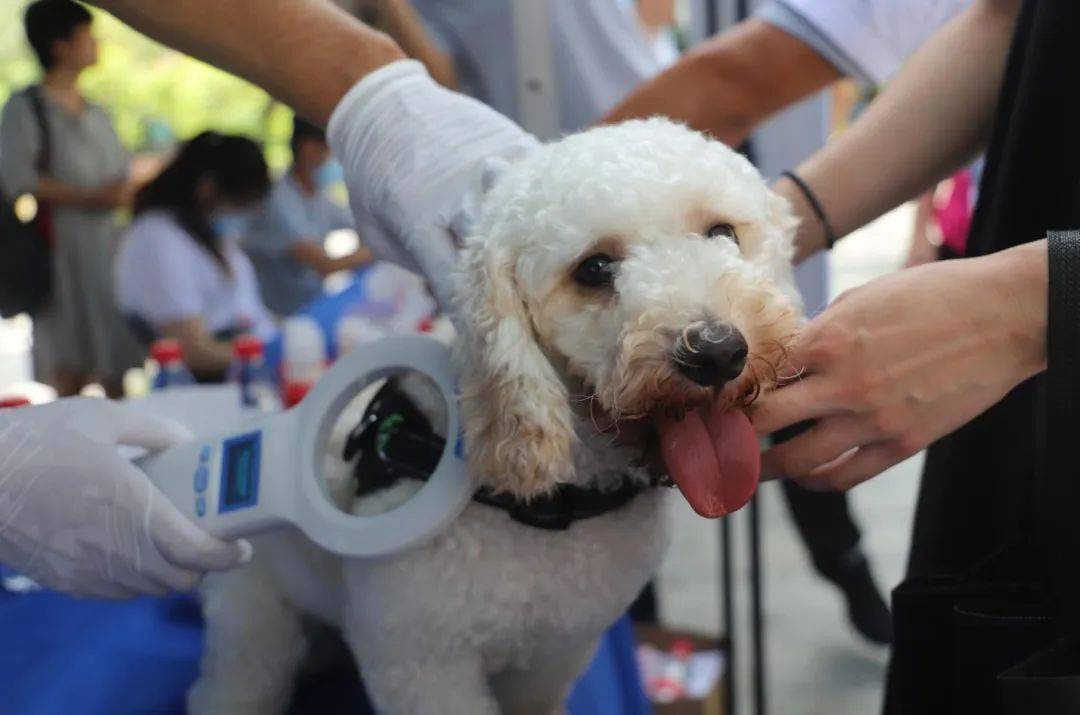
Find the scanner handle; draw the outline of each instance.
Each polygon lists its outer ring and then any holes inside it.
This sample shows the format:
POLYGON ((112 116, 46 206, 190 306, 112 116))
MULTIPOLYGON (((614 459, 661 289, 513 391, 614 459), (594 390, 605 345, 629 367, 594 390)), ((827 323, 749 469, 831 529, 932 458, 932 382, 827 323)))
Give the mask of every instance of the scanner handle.
POLYGON ((246 432, 222 438, 200 439, 137 459, 134 463, 147 474, 153 484, 193 523, 215 536, 226 539, 252 535, 289 521, 281 511, 281 499, 273 498, 273 483, 259 472, 266 468, 265 441, 263 430, 253 427, 246 432))

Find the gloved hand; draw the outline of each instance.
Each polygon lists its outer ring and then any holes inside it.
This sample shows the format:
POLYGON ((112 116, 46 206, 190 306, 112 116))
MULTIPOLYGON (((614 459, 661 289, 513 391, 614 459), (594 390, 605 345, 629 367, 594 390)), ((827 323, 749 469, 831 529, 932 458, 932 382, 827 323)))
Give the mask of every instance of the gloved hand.
POLYGON ((478 209, 484 188, 484 174, 492 160, 514 161, 538 146, 537 140, 508 119, 475 100, 443 88, 433 81, 419 62, 400 59, 366 76, 345 95, 333 112, 328 126, 328 140, 333 151, 344 167, 351 205, 361 239, 378 258, 394 261, 427 277, 442 308, 451 306, 456 246, 478 209))
POLYGON ((206 571, 225 570, 250 560, 252 546, 244 541, 225 543, 198 529, 155 489, 145 474, 116 451, 119 444, 159 449, 190 439, 192 434, 177 423, 137 411, 116 402, 93 398, 72 398, 41 406, 0 412, 0 561, 48 587, 78 596, 116 598, 191 590, 206 571))

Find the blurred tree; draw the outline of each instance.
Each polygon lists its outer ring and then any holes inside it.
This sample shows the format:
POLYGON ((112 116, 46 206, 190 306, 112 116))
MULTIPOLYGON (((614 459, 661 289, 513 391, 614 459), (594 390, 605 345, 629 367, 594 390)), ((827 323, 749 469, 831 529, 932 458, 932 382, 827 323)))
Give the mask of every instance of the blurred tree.
MULTIPOLYGON (((271 98, 260 89, 218 69, 157 44, 103 12, 94 8, 94 32, 100 43, 99 63, 84 74, 81 86, 88 98, 109 110, 123 143, 132 151, 161 150, 177 138, 187 138, 205 129, 246 134, 264 143, 271 167, 282 168, 289 162, 288 139, 291 128, 292 111, 271 98)), ((38 80, 40 72, 23 33, 22 14, 29 0, 0 0, 0 103, 4 103, 13 91, 38 80)))

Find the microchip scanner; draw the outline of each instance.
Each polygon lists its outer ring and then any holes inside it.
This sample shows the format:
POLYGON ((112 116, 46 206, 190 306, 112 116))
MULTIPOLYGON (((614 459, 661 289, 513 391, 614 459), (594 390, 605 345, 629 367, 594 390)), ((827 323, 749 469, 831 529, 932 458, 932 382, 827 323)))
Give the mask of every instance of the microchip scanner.
POLYGON ((455 376, 448 347, 431 339, 417 336, 392 336, 360 347, 337 362, 296 408, 256 418, 232 432, 192 441, 143 458, 137 462, 155 484, 188 518, 209 532, 224 539, 247 536, 286 525, 295 525, 317 544, 333 552, 349 557, 371 557, 395 553, 433 538, 448 526, 469 503, 473 490, 463 457, 460 432, 455 376), (414 371, 430 378, 445 399, 448 438, 435 473, 412 498, 388 512, 367 516, 353 516, 342 511, 329 499, 322 470, 330 434, 342 411, 361 391, 379 379, 414 371))

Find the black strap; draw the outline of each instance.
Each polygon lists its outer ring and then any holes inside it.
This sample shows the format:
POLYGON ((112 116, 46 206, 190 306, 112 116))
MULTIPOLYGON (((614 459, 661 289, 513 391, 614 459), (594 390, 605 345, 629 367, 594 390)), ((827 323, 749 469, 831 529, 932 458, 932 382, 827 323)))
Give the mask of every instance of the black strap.
POLYGON ((826 250, 831 250, 835 244, 837 236, 821 204, 816 195, 800 177, 792 171, 786 170, 780 174, 793 182, 803 195, 823 228, 825 245, 826 250))
POLYGON ((1062 610, 1061 616, 1074 632, 1080 629, 1080 462, 1076 445, 1080 435, 1080 361, 1076 358, 1080 347, 1080 231, 1050 231, 1048 235, 1049 284, 1047 338, 1048 373, 1046 391, 1046 454, 1038 494, 1042 524, 1036 525, 1054 593, 1062 610))
POLYGON ((661 483, 646 484, 626 478, 616 490, 604 492, 592 487, 588 489, 566 484, 561 485, 550 495, 526 501, 505 492, 494 492, 487 488, 481 488, 473 496, 474 501, 506 511, 512 519, 528 526, 548 530, 564 530, 570 527, 574 522, 599 516, 623 507, 644 491, 661 483))
POLYGON ((39 129, 40 145, 35 167, 39 174, 48 174, 50 169, 52 152, 51 137, 48 126, 43 94, 45 90, 41 85, 27 88, 27 93, 39 129))

